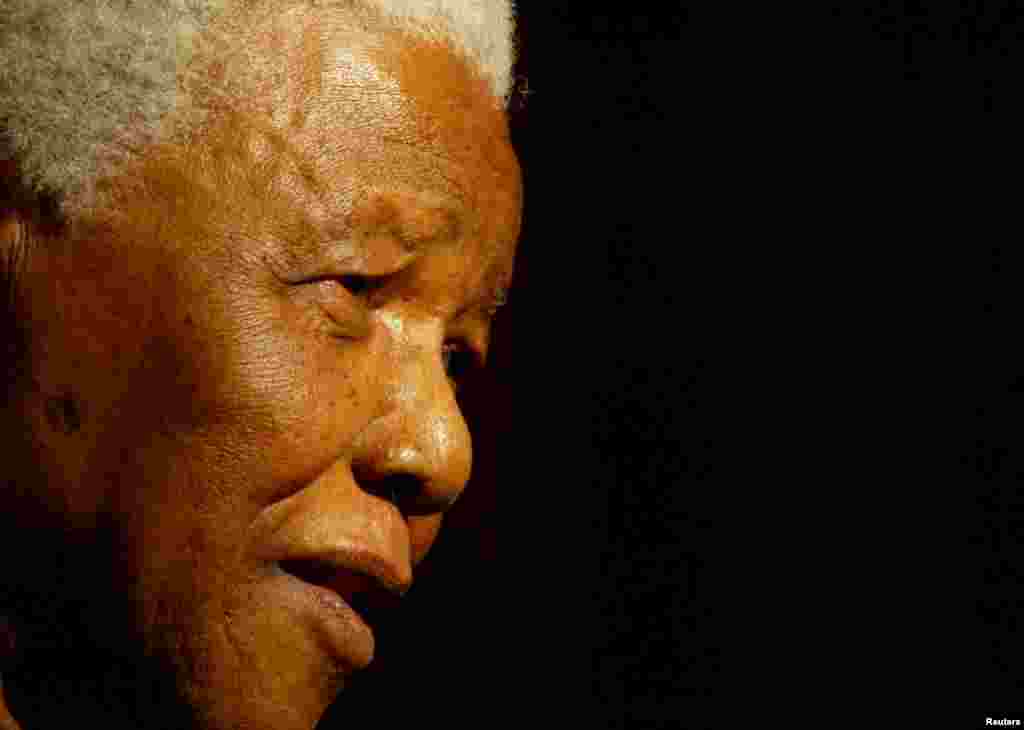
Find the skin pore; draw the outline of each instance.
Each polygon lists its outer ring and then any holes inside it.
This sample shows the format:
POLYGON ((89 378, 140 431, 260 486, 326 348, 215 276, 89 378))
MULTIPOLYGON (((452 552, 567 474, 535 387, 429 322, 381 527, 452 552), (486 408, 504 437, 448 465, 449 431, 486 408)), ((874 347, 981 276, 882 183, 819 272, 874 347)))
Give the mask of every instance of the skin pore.
MULTIPOLYGON (((494 304, 510 281, 521 213, 520 173, 502 111, 495 109, 488 87, 446 49, 392 34, 369 35, 352 29, 341 10, 293 8, 249 29, 250 63, 266 65, 263 81, 240 101, 217 113, 200 146, 155 148, 111 182, 112 206, 93 215, 74 240, 40 235, 21 211, 7 211, 0 222, 1 246, 12 247, 22 234, 36 237, 17 277, 16 314, 28 335, 26 361, 1 425, 11 463, 0 493, 0 531, 6 553, 28 556, 5 577, 18 649, 3 677, 9 716, 0 711, 0 727, 55 727, 54 701, 108 727, 184 727, 295 730, 312 728, 350 675, 373 656, 355 635, 340 655, 279 582, 279 561, 342 546, 370 555, 395 591, 407 590, 449 507, 465 486, 472 465, 470 436, 457 404, 451 368, 485 358, 494 304), (116 688, 128 680, 143 698, 126 699, 116 688)), ((428 671, 443 657, 409 657, 428 671)))

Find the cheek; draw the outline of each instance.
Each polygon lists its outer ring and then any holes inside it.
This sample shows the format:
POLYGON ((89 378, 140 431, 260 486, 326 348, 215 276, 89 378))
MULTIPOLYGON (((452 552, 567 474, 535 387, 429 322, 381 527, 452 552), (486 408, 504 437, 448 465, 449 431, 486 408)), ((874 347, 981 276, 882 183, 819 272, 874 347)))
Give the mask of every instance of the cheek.
MULTIPOLYGON (((166 339, 159 357, 176 359, 175 375, 162 383, 151 379, 137 384, 159 392, 160 411, 149 410, 149 420, 126 438, 145 439, 132 452, 139 471, 133 480, 121 472, 121 502, 117 507, 124 523, 134 525, 130 540, 144 578, 144 595, 172 595, 184 585, 194 596, 223 590, 210 587, 237 583, 248 568, 238 562, 249 542, 251 526, 269 505, 308 485, 346 458, 356 433, 366 421, 365 404, 369 400, 357 391, 353 372, 367 368, 356 353, 346 359, 338 348, 304 336, 298 324, 274 313, 273 300, 260 299, 259 303, 235 301, 230 307, 221 300, 224 316, 211 321, 212 304, 203 317, 194 316, 191 337, 166 339), (161 475, 158 481, 146 475, 161 475)), ((141 422, 148 409, 135 409, 141 422)))
MULTIPOLYGON (((123 439, 126 423, 131 421, 131 412, 121 408, 133 386, 133 374, 147 369, 141 340, 151 321, 145 286, 134 286, 124 268, 104 252, 94 253, 85 241, 72 255, 58 249, 43 251, 31 259, 32 268, 25 273, 17 312, 24 329, 24 346, 17 384, 12 385, 5 428, 17 429, 6 442, 11 449, 8 473, 20 473, 19 483, 30 485, 35 498, 42 498, 54 511, 72 519, 70 525, 88 525, 110 487, 102 460, 119 458, 111 448, 123 439)), ((153 388, 146 391, 152 406, 153 388)))
POLYGON ((348 456, 356 434, 372 419, 379 404, 374 396, 375 371, 367 347, 359 342, 333 339, 318 330, 317 311, 274 291, 262 290, 255 274, 247 280, 195 282, 177 300, 189 303, 166 321, 171 335, 154 339, 152 360, 163 362, 161 381, 142 373, 138 389, 158 390, 163 409, 157 423, 171 439, 171 449, 189 448, 186 458, 232 484, 231 491, 243 490, 253 505, 262 505, 302 483, 308 483, 348 456))

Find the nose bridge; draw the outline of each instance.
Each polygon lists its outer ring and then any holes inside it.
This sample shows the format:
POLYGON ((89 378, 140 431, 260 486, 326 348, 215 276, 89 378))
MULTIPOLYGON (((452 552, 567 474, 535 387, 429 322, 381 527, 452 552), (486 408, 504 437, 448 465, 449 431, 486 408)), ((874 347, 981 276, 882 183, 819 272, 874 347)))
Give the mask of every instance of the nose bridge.
POLYGON ((383 496, 396 485, 408 494, 401 495, 399 506, 410 513, 423 514, 445 510, 458 498, 470 476, 472 455, 470 435, 444 371, 440 353, 444 327, 437 318, 400 317, 392 313, 379 313, 382 334, 375 358, 384 395, 383 414, 369 425, 357 442, 352 471, 360 485, 373 491, 376 483, 383 496))

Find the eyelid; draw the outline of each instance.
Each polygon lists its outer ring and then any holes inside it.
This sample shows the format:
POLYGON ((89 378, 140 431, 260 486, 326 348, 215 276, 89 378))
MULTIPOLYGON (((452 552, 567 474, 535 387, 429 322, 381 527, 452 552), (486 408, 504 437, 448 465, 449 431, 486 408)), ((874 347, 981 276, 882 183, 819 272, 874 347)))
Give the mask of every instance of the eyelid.
POLYGON ((311 283, 323 293, 317 297, 317 304, 319 308, 333 325, 341 329, 338 334, 347 338, 362 338, 368 336, 372 329, 370 309, 361 301, 361 297, 351 295, 347 290, 345 296, 339 296, 336 292, 326 291, 343 285, 334 277, 326 277, 311 283))
POLYGON ((305 278, 305 282, 320 284, 324 282, 332 282, 344 289, 347 295, 361 301, 365 305, 370 305, 368 299, 391 279, 405 269, 411 263, 411 259, 400 261, 398 265, 381 269, 377 271, 370 271, 360 262, 351 259, 346 261, 346 266, 334 266, 324 267, 321 272, 305 278))
POLYGON ((304 266, 287 278, 296 283, 306 283, 326 279, 340 279, 344 277, 364 277, 368 279, 377 279, 393 275, 405 269, 418 258, 418 254, 395 249, 396 244, 392 241, 381 240, 377 241, 365 241, 356 246, 346 242, 338 242, 326 244, 319 248, 316 257, 306 261, 304 266))

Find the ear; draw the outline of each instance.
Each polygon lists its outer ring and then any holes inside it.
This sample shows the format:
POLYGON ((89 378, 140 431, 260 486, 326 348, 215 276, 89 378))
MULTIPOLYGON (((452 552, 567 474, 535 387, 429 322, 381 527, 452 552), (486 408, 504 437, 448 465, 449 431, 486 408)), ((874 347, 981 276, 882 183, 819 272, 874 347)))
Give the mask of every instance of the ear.
POLYGON ((18 211, 12 208, 0 208, 0 249, 4 252, 3 256, 4 260, 8 260, 8 251, 12 253, 23 244, 24 236, 24 222, 18 211))
POLYGON ((16 207, 0 207, 0 296, 9 296, 25 261, 27 242, 27 227, 25 217, 16 207))
POLYGON ((23 360, 25 341, 23 325, 16 313, 18 309, 17 292, 22 279, 21 273, 24 269, 27 259, 29 234, 28 219, 20 209, 13 205, 0 203, 0 377, 4 377, 4 383, 0 385, 0 408, 5 406, 23 360))
POLYGON ((17 199, 18 179, 18 171, 16 163, 9 159, 0 159, 0 276, 6 279, 13 273, 12 266, 19 257, 19 249, 23 248, 26 231, 26 217, 17 199))

